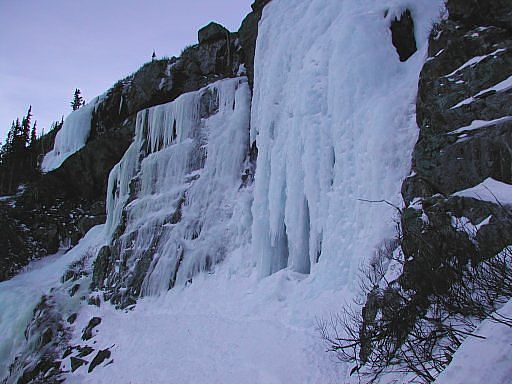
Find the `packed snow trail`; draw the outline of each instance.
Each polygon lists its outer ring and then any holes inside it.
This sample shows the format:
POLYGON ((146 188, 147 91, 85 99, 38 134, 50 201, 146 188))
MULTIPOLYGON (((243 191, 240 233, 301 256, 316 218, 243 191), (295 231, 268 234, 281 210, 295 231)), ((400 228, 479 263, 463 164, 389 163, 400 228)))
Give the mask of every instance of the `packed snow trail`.
MULTIPOLYGON (((315 302, 305 301, 304 292, 312 286, 292 272, 284 270, 260 282, 256 275, 246 276, 253 269, 244 259, 249 249, 242 249, 229 257, 229 261, 219 266, 215 274, 198 276, 190 286, 175 288, 160 296, 141 299, 133 310, 124 312, 116 310, 108 304, 102 304, 100 308, 90 306, 84 307, 77 320, 77 329, 83 329, 92 316, 100 316, 103 322, 97 327, 98 335, 93 339, 95 348, 101 349, 110 348, 115 363, 94 369, 92 373, 87 373, 87 367, 80 368, 67 378, 67 383, 108 384, 114 382, 138 384, 180 383, 185 384, 210 383, 237 384, 282 384, 295 383, 340 384, 343 376, 339 365, 327 355, 316 328, 316 316, 329 315, 331 308, 341 305, 339 296, 329 292, 324 294, 315 302)), ((80 332, 71 343, 81 343, 80 332)), ((69 358, 64 361, 66 367, 70 366, 69 358)))
POLYGON ((301 273, 313 273, 320 286, 329 287, 353 284, 360 263, 371 255, 380 242, 394 235, 393 209, 385 204, 371 203, 362 200, 388 201, 401 206, 401 183, 410 171, 410 158, 418 131, 415 114, 415 105, 419 74, 425 59, 429 31, 441 8, 443 1, 319 0, 303 1, 283 0, 272 2, 266 7, 260 24, 255 63, 255 85, 251 124, 252 140, 256 140, 259 149, 253 209, 254 222, 252 230, 253 250, 258 259, 260 275, 264 277, 286 267, 301 273), (408 7, 414 20, 418 52, 403 64, 391 42, 390 23, 408 7))

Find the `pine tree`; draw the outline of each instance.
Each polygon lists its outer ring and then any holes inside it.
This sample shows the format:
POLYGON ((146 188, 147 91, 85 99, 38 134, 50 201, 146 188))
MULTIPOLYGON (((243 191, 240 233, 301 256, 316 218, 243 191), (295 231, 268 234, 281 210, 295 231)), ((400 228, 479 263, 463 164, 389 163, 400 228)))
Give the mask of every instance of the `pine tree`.
POLYGON ((30 146, 33 147, 34 147, 35 144, 37 139, 37 120, 36 120, 31 130, 30 137, 30 146))
POLYGON ((21 143, 22 141, 24 147, 28 147, 30 143, 31 120, 32 116, 31 109, 32 107, 30 106, 27 113, 26 117, 23 118, 22 122, 21 143))
POLYGON ((85 101, 81 94, 81 93, 80 89, 76 88, 74 94, 73 101, 71 102, 71 106, 73 110, 74 111, 85 105, 85 101))
POLYGON ((17 118, 14 127, 14 132, 12 141, 13 149, 13 150, 17 156, 19 153, 21 148, 24 148, 25 141, 23 139, 23 126, 19 118, 17 118))

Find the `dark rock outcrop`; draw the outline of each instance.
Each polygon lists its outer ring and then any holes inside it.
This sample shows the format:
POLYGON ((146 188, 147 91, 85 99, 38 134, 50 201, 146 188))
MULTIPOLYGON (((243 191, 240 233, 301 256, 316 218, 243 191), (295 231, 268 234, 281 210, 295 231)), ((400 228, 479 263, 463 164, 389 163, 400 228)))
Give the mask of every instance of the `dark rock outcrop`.
MULTIPOLYGON (((403 194, 407 203, 416 197, 425 197, 440 193, 447 196, 457 191, 474 186, 488 177, 507 183, 512 183, 512 171, 511 166, 512 122, 502 118, 511 115, 512 90, 506 89, 497 91, 492 88, 512 75, 512 34, 501 26, 500 17, 496 18, 490 9, 485 15, 475 11, 481 21, 480 25, 468 24, 460 20, 458 13, 441 22, 431 36, 429 47, 429 58, 425 64, 420 77, 417 107, 417 119, 420 130, 420 136, 413 153, 413 170, 416 174, 404 183, 403 194), (480 128, 474 129, 470 127, 473 121, 483 121, 480 128)), ((448 1, 448 9, 461 9, 466 6, 466 2, 448 1)), ((478 10, 501 2, 470 2, 478 10)), ((473 14, 466 12, 467 18, 473 14)))
POLYGON ((446 4, 451 19, 469 26, 487 25, 491 20, 492 24, 505 28, 510 29, 512 28, 512 13, 509 0, 495 0, 489 1, 477 0, 457 1, 449 0, 446 4))
POLYGON ((405 61, 414 54, 417 50, 414 28, 414 22, 410 11, 408 10, 402 13, 400 17, 396 17, 391 23, 390 29, 392 33, 392 42, 396 49, 399 55, 400 61, 405 61))
POLYGON ((82 338, 82 340, 86 340, 85 341, 90 339, 94 336, 93 332, 95 327, 97 327, 101 322, 101 318, 97 317, 93 317, 83 331, 82 338))
POLYGON ((89 373, 93 371, 96 367, 102 363, 111 356, 111 353, 109 349, 99 350, 98 352, 93 359, 89 366, 88 371, 89 373))
POLYGON ((263 8, 272 0, 256 0, 251 6, 253 11, 244 19, 238 32, 240 43, 243 49, 244 62, 246 66, 249 83, 252 89, 254 81, 254 63, 256 44, 258 33, 258 24, 262 16, 263 8))
POLYGON ((219 24, 214 22, 212 22, 206 26, 202 28, 198 32, 198 40, 199 44, 225 39, 229 37, 230 32, 226 28, 219 24))

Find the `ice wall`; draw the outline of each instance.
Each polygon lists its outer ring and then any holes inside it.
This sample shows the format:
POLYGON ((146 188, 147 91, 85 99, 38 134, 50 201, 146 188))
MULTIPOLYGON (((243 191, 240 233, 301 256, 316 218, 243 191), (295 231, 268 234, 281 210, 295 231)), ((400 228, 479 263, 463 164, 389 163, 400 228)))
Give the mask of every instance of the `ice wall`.
POLYGON ((91 127, 92 114, 98 101, 98 98, 95 99, 67 116, 62 127, 56 135, 53 149, 45 155, 41 165, 42 172, 48 172, 60 167, 63 162, 70 156, 85 146, 90 133, 91 127))
POLYGON ((211 270, 242 237, 241 233, 249 231, 250 223, 244 222, 244 213, 234 216, 249 141, 250 93, 246 77, 222 80, 196 92, 184 94, 173 102, 138 112, 134 141, 119 164, 110 172, 107 194, 107 233, 118 257, 116 273, 110 277, 110 284, 138 289, 132 279, 144 279, 140 291, 133 294, 154 295, 177 284, 183 284, 199 271, 211 270))
POLYGON ((443 1, 359 0, 282 0, 271 2, 265 9, 260 25, 256 51, 251 140, 256 140, 259 149, 253 209, 254 222, 252 230, 253 249, 259 261, 260 276, 266 276, 286 267, 305 274, 316 268, 317 281, 326 285, 352 282, 361 261, 371 255, 380 242, 394 234, 394 209, 383 203, 370 203, 362 200, 386 200, 397 205, 401 204, 400 187, 410 168, 410 157, 418 132, 415 120, 415 102, 419 74, 426 55, 427 40, 432 21, 438 17, 443 1), (393 18, 400 15, 406 8, 410 9, 415 23, 415 33, 419 52, 402 64, 392 43, 389 27, 393 18))

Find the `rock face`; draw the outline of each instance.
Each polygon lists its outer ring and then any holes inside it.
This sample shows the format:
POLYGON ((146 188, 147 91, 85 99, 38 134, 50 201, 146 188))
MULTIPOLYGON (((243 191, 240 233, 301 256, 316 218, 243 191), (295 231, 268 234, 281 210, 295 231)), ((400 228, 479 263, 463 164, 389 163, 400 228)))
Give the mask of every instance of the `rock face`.
POLYGON ((198 38, 199 44, 225 39, 229 37, 230 32, 220 24, 212 22, 206 26, 202 28, 198 31, 198 38))
POLYGON ((257 0, 251 6, 253 11, 244 19, 238 33, 241 45, 243 49, 243 54, 245 58, 244 62, 247 68, 247 75, 249 79, 249 83, 251 88, 254 80, 254 62, 256 43, 258 32, 258 23, 262 16, 263 8, 272 0, 257 0))
POLYGON ((472 187, 489 177, 510 184, 512 179, 511 159, 512 121, 508 119, 512 97, 510 78, 512 74, 512 39, 510 27, 503 23, 503 16, 512 11, 512 4, 505 2, 471 1, 468 10, 468 2, 458 1, 448 1, 449 18, 437 25, 430 39, 429 57, 421 73, 417 103, 417 119, 420 135, 413 154, 413 175, 404 182, 403 195, 407 204, 417 197, 424 198, 439 194, 447 198, 455 192, 472 187))
MULTIPOLYGON (((417 236, 420 231, 427 241, 435 241, 440 232, 460 243, 466 242, 466 255, 478 255, 479 259, 492 256, 512 242, 512 225, 507 207, 471 198, 454 196, 455 192, 474 187, 489 178, 512 185, 512 122, 510 105, 512 101, 512 37, 510 25, 506 24, 506 17, 512 10, 511 3, 478 1, 466 2, 453 0, 447 2, 449 17, 438 24, 431 35, 429 47, 429 56, 420 77, 417 105, 417 121, 421 132, 413 153, 413 175, 404 182, 402 191, 405 202, 421 201, 421 205, 413 204, 402 214, 406 258, 423 253, 422 246, 417 236), (461 238, 459 229, 455 223, 463 221, 475 226, 482 225, 487 218, 491 218, 476 234, 475 241, 470 241, 467 234, 461 238)), ((416 262, 410 262, 409 271, 421 271, 421 266, 416 262)), ((420 279, 412 273, 407 278, 409 283, 420 279)), ((444 260, 439 260, 439 267, 444 260)))
MULTIPOLYGON (((512 184, 512 71, 512 27, 510 20, 512 5, 509 1, 448 0, 446 5, 449 13, 448 17, 435 26, 430 36, 428 57, 420 76, 416 111, 419 135, 413 154, 412 174, 403 183, 402 194, 407 207, 401 211, 401 246, 404 256, 403 274, 388 285, 388 291, 393 293, 397 283, 403 289, 411 292, 408 323, 403 323, 401 331, 407 335, 416 319, 428 310, 433 294, 442 295, 459 282, 458 266, 477 265, 494 257, 512 242, 512 208, 499 202, 459 196, 455 193, 471 188, 490 178, 508 185, 512 184)), ((365 307, 366 312, 376 305, 370 294, 365 307)), ((386 311, 385 303, 380 302, 381 310, 386 311)), ((372 318, 364 320, 371 325, 372 318)))

